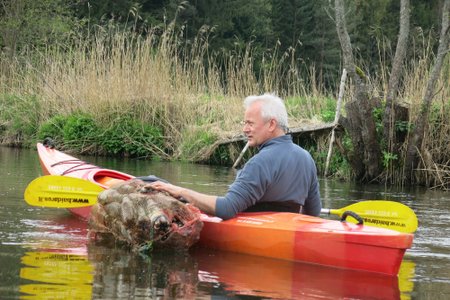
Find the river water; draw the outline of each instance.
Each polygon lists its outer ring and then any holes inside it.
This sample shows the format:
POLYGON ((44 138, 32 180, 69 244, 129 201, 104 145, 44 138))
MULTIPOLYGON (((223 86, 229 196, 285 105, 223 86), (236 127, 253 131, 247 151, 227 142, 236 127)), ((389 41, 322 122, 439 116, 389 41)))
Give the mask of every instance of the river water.
MULTIPOLYGON (((404 190, 376 185, 358 185, 328 180, 321 180, 321 191, 324 208, 340 208, 360 200, 395 200, 407 205, 415 211, 419 220, 419 228, 415 235, 413 246, 407 251, 398 278, 264 258, 195 248, 187 253, 155 253, 150 256, 142 256, 112 245, 97 245, 87 239, 87 225, 72 216, 62 209, 44 208, 28 206, 23 199, 23 193, 28 183, 41 174, 36 151, 0 147, 0 164, 2 175, 0 182, 0 299, 227 299, 232 298, 251 299, 450 299, 450 193, 417 188, 404 190)), ((79 157, 91 163, 135 175, 154 174, 175 183, 211 194, 224 194, 235 175, 231 168, 179 163, 156 162, 109 158, 79 157)))

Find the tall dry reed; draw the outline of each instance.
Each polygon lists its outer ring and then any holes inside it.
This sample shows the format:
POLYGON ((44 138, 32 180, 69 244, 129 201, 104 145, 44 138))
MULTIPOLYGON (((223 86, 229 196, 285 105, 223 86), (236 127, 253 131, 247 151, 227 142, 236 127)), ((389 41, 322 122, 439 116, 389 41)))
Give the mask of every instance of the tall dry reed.
MULTIPOLYGON (((436 85, 436 89, 428 118, 428 124, 425 130, 422 148, 419 152, 421 155, 421 162, 416 173, 419 181, 430 187, 450 189, 450 57, 447 56, 441 75, 436 85)), ((410 124, 413 126, 422 105, 423 97, 426 88, 430 70, 430 66, 429 62, 433 62, 434 56, 430 54, 424 57, 412 65, 408 76, 405 80, 405 91, 403 95, 405 101, 409 103, 411 108, 410 113, 410 124)), ((403 160, 407 153, 403 153, 403 160)))
MULTIPOLYGON (((420 150, 421 162, 415 174, 418 181, 429 187, 450 188, 450 57, 447 56, 440 78, 436 85, 436 90, 429 116, 429 121, 424 134, 423 146, 420 150)), ((422 36, 422 40, 413 41, 417 48, 412 50, 413 56, 405 65, 402 83, 396 101, 406 104, 409 109, 409 124, 397 124, 397 129, 410 131, 413 127, 423 103, 423 99, 434 60, 431 37, 422 36)), ((379 47, 380 71, 372 82, 372 90, 375 96, 383 95, 387 89, 389 77, 388 58, 393 52, 385 43, 379 47)), ((386 168, 385 173, 387 180, 400 186, 404 177, 402 164, 405 159, 409 138, 408 134, 401 150, 400 156, 396 158, 397 162, 386 168)))
MULTIPOLYGON (((298 72, 281 70, 282 63, 271 56, 268 68, 261 68, 260 79, 256 77, 254 71, 255 60, 251 48, 221 56, 219 60, 217 56, 208 52, 208 32, 200 32, 194 42, 186 46, 181 32, 177 32, 169 25, 161 35, 151 30, 145 37, 111 27, 100 28, 88 37, 81 37, 73 46, 55 45, 10 67, 11 77, 0 79, 3 93, 37 95, 42 108, 39 119, 41 123, 58 114, 67 115, 76 112, 89 112, 98 122, 107 126, 113 122, 117 115, 126 113, 145 123, 160 126, 164 129, 167 147, 174 157, 184 156, 180 145, 190 138, 195 139, 196 131, 211 132, 216 139, 230 137, 241 132, 240 122, 243 114, 242 101, 247 95, 274 92, 293 97, 306 95, 303 81, 299 79, 298 72), (290 90, 281 90, 281 86, 288 86, 290 90)), ((316 112, 311 111, 313 107, 301 108, 303 118, 316 112)), ((320 101, 313 105, 320 106, 320 101)), ((282 57, 287 60, 288 54, 282 57)))

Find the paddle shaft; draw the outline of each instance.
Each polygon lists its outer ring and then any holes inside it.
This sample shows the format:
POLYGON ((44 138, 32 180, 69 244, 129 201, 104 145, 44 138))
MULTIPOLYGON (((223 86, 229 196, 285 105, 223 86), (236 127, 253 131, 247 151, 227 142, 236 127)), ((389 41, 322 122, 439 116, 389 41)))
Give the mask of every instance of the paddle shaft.
MULTIPOLYGON (((32 181, 25 190, 24 196, 25 200, 29 205, 46 207, 69 208, 82 207, 94 205, 97 201, 97 197, 103 188, 87 180, 64 176, 48 175, 39 177, 32 181)), ((322 209, 321 214, 342 216, 346 211, 350 211, 359 215, 363 220, 366 225, 391 229, 402 232, 413 233, 417 228, 417 218, 413 211, 407 206, 397 202, 382 200, 374 200, 370 201, 361 201, 340 209, 322 209)), ((355 222, 354 218, 349 218, 349 222, 355 222)))

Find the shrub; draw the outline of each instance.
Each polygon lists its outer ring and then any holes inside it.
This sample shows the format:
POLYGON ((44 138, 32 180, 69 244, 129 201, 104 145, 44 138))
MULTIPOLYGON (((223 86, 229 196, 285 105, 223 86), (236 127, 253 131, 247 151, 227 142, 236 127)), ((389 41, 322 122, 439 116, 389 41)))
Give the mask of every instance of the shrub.
POLYGON ((67 120, 67 117, 62 115, 56 115, 40 125, 38 129, 37 136, 38 140, 42 141, 46 138, 50 138, 54 141, 56 145, 61 145, 64 141, 64 132, 63 130, 67 120))
POLYGON ((97 124, 91 115, 84 113, 76 113, 69 116, 63 128, 63 135, 64 143, 71 148, 81 152, 93 152, 97 145, 98 133, 99 132, 97 124))
POLYGON ((159 152, 163 151, 163 135, 161 129, 135 120, 129 116, 120 116, 115 119, 109 127, 104 130, 100 137, 100 144, 104 152, 108 154, 119 154, 124 156, 141 157, 151 156, 159 152))

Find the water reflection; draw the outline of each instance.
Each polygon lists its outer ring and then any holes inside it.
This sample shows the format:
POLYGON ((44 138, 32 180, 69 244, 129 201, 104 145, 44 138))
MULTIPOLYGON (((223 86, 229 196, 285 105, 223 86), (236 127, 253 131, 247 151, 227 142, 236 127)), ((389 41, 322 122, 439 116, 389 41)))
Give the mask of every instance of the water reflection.
POLYGON ((198 271, 196 261, 187 253, 154 253, 150 256, 142 256, 121 248, 112 248, 101 246, 90 245, 88 256, 93 265, 95 270, 93 294, 95 298, 102 299, 108 299, 151 298, 159 297, 166 298, 193 299, 197 294, 196 287, 198 283, 198 271))
MULTIPOLYGON (((346 270, 301 263, 297 263, 227 252, 211 252, 198 248, 193 253, 198 262, 200 271, 212 278, 210 282, 223 284, 225 290, 229 291, 229 295, 250 295, 265 298, 288 299, 309 298, 318 299, 340 299, 344 298, 357 299, 406 299, 413 287, 403 285, 400 290, 399 283, 411 279, 393 277, 369 273, 346 270)), ((403 264, 408 269, 414 265, 403 264)))
POLYGON ((90 299, 92 295, 93 267, 86 256, 51 252, 27 252, 21 260, 23 266, 20 271, 20 278, 31 281, 31 283, 25 283, 20 286, 20 292, 24 294, 21 299, 90 299))
MULTIPOLYGON (((197 247, 188 252, 158 252, 148 256, 143 256, 112 244, 101 244, 86 239, 86 223, 70 216, 49 221, 43 229, 48 238, 43 240, 36 236, 42 243, 39 250, 26 252, 21 260, 22 266, 20 271, 22 299, 118 299, 141 298, 176 298, 191 299, 208 296, 217 296, 232 297, 237 295, 281 299, 316 298, 333 299, 337 298, 372 299, 409 299, 413 288, 411 279, 414 275, 414 263, 407 261, 403 262, 399 277, 394 277, 325 267, 233 253, 217 251, 197 247), (49 243, 50 237, 56 238, 53 243, 49 243), (66 235, 64 239, 60 238, 63 231, 66 235)), ((37 241, 30 241, 37 248, 37 241)))
POLYGON ((209 252, 204 249, 195 249, 191 254, 183 253, 168 255, 159 252, 148 257, 133 254, 124 249, 90 245, 87 255, 49 252, 27 252, 22 260, 23 267, 20 272, 20 277, 33 282, 20 285, 20 291, 25 294, 21 299, 99 299, 156 298, 154 297, 193 299, 201 296, 219 294, 230 297, 240 295, 279 299, 315 298, 336 299, 334 298, 373 299, 408 299, 412 288, 408 277, 404 291, 397 285, 404 279, 393 277, 317 266, 224 252, 209 252))

